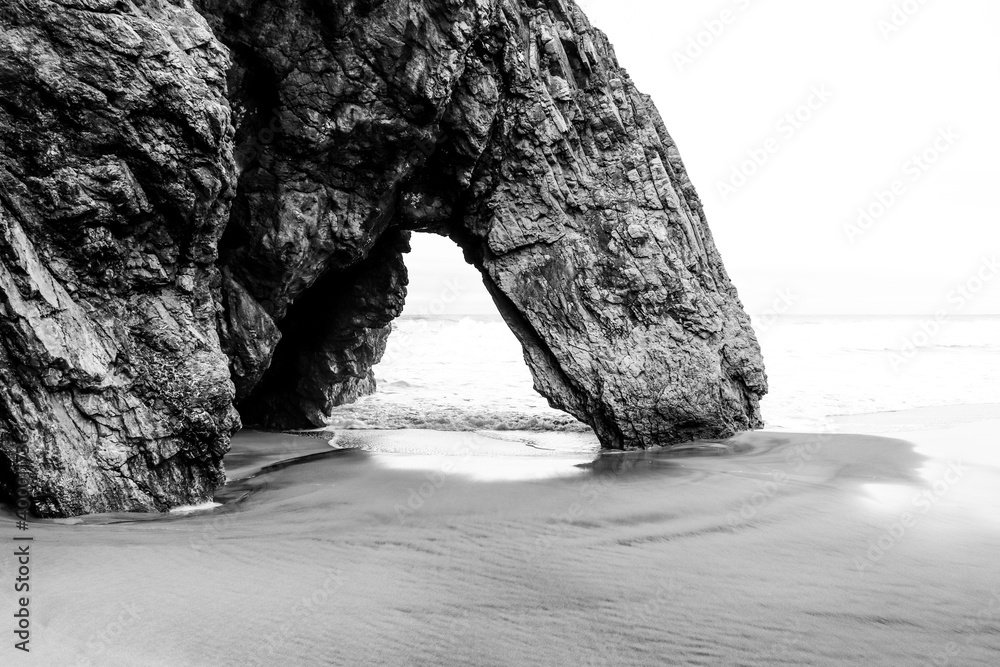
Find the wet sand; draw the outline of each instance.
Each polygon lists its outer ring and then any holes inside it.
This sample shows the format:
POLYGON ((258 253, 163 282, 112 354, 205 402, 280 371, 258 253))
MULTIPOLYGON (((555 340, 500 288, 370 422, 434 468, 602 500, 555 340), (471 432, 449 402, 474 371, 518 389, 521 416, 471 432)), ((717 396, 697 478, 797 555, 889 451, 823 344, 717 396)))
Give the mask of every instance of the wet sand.
MULTIPOLYGON (((120 515, 32 523, 32 663, 50 665, 467 665, 836 665, 1000 665, 1000 472, 993 410, 902 433, 906 440, 868 435, 757 433, 677 451, 594 455, 593 441, 575 434, 353 432, 337 436, 333 450, 323 438, 247 433, 239 435, 227 463, 231 480, 213 510, 151 517, 120 515)), ((872 429, 891 434, 899 420, 889 416, 872 429)), ((3 512, 0 535, 14 535, 13 517, 3 512)), ((10 585, 3 582, 2 609, 14 609, 10 585)), ((5 665, 14 654, 10 640, 0 649, 5 665)), ((2 571, 9 578, 14 559, 5 553, 2 571)))

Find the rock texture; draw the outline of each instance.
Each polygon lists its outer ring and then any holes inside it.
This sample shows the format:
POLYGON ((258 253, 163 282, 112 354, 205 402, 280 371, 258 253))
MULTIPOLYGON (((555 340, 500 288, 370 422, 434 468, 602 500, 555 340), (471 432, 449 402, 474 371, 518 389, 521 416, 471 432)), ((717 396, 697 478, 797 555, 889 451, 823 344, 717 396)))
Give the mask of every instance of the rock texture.
POLYGON ((660 116, 619 66, 609 43, 569 0, 19 0, 0 5, 0 487, 13 494, 16 451, 26 451, 26 477, 36 512, 47 516, 118 510, 149 510, 206 499, 224 478, 220 460, 239 421, 282 428, 321 425, 330 407, 373 390, 372 372, 405 296, 407 236, 413 230, 450 235, 480 271, 501 313, 521 342, 537 388, 554 404, 592 425, 606 447, 650 447, 759 427, 758 400, 767 387, 758 345, 711 238, 699 200, 660 116))
POLYGON ((18 444, 26 450, 28 487, 38 514, 61 515, 129 509, 163 509, 174 503, 204 501, 225 478, 219 463, 238 424, 226 356, 221 351, 216 323, 220 297, 216 247, 227 220, 235 175, 231 110, 227 100, 228 50, 217 41, 203 18, 188 5, 159 2, 118 3, 108 0, 18 0, 0 4, 0 425, 0 476, 10 494, 18 444))

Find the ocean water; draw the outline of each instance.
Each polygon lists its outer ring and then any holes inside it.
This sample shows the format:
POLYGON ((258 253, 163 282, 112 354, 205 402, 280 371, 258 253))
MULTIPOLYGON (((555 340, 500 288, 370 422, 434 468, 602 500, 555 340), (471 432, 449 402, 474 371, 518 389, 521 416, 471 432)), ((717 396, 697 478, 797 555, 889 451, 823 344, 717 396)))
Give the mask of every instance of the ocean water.
MULTIPOLYGON (((817 316, 754 318, 771 387, 761 406, 767 429, 822 430, 834 417, 963 404, 1000 403, 1000 317, 967 317, 935 322, 926 317, 817 316)), ((463 431, 477 430, 582 431, 587 427, 551 407, 534 389, 517 340, 498 316, 403 317, 395 324, 383 362, 376 367, 377 394, 336 410, 332 424, 340 428, 406 428, 463 431)))

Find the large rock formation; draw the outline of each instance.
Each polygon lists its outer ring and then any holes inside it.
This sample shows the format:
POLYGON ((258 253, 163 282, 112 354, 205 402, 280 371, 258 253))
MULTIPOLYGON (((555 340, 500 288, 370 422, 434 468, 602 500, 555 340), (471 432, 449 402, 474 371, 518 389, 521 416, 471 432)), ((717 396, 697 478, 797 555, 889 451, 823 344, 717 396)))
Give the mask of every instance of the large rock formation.
POLYGON ((207 499, 222 480, 221 459, 240 420, 272 427, 319 426, 331 407, 373 390, 372 371, 405 295, 407 235, 414 230, 447 234, 465 250, 521 344, 539 390, 556 406, 591 424, 607 448, 644 447, 726 435, 760 425, 758 402, 767 385, 756 340, 712 241, 698 197, 655 107, 619 66, 609 43, 568 0, 17 0, 0 5, 0 484, 13 494, 15 468, 21 466, 37 512, 44 515, 155 509, 207 499))

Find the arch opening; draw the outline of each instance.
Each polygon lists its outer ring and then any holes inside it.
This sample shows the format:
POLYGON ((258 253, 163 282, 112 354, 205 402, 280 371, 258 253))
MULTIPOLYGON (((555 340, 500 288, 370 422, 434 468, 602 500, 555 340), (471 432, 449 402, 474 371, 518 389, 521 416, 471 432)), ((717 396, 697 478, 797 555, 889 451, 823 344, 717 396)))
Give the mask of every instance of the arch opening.
POLYGON ((329 422, 334 427, 401 428, 465 431, 565 431, 589 433, 591 428, 563 411, 553 408, 536 390, 520 342, 503 319, 478 270, 464 260, 462 250, 451 239, 434 233, 412 233, 409 252, 404 256, 408 277, 406 303, 399 317, 394 320, 381 360, 373 368, 375 383, 373 394, 330 409, 329 422))

